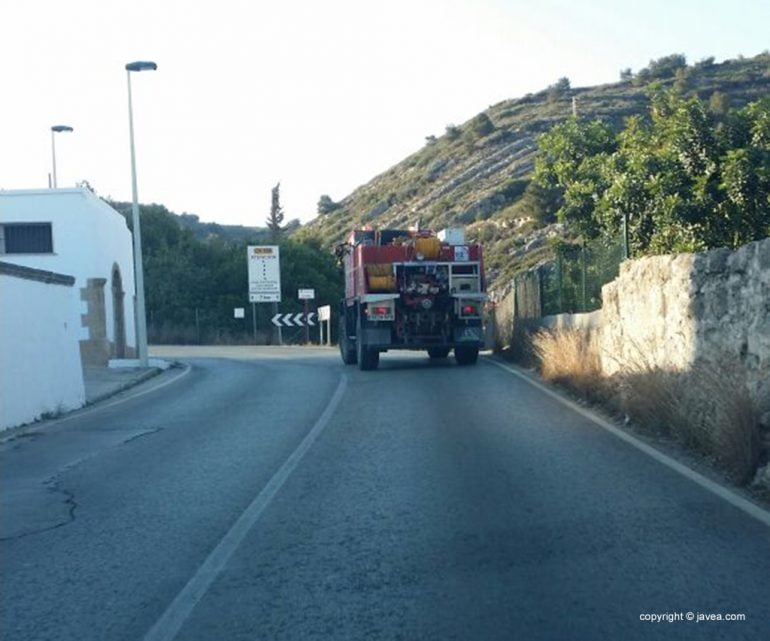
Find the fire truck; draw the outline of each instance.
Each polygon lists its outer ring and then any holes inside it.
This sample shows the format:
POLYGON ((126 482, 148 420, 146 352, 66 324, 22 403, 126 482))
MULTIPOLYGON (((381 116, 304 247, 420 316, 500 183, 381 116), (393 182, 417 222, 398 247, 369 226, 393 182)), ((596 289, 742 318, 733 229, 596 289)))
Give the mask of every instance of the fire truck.
POLYGON ((372 370, 378 367, 381 353, 393 349, 425 350, 431 359, 444 359, 453 350, 457 365, 474 365, 484 341, 482 318, 483 307, 486 300, 482 250, 479 244, 466 244, 463 229, 448 229, 436 234, 430 231, 361 229, 352 231, 348 241, 337 247, 337 254, 343 265, 345 277, 345 297, 341 302, 339 318, 339 346, 343 363, 358 365, 361 370, 372 370))

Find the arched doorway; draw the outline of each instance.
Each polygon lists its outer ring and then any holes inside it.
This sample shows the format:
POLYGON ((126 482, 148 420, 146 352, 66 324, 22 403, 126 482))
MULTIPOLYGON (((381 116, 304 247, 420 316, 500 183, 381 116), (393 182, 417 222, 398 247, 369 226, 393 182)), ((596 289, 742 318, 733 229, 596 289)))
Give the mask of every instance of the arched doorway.
POLYGON ((124 293, 122 285, 122 279, 118 265, 114 264, 112 270, 112 279, 111 287, 112 291, 113 327, 113 354, 115 358, 126 358, 126 353, 125 315, 124 308, 124 293))

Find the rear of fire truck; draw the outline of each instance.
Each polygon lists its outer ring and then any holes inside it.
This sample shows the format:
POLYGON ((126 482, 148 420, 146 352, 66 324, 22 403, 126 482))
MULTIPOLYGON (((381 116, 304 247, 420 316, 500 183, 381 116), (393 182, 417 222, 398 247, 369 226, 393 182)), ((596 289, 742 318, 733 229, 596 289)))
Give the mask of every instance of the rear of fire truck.
POLYGON ((479 244, 466 244, 462 229, 445 230, 437 235, 430 231, 378 230, 353 230, 348 241, 338 247, 338 255, 343 263, 345 275, 345 298, 341 301, 339 343, 342 359, 347 364, 358 364, 361 370, 377 369, 380 353, 393 349, 425 350, 432 359, 446 358, 453 349, 458 365, 475 365, 484 340, 482 313, 485 296, 482 250, 479 244))

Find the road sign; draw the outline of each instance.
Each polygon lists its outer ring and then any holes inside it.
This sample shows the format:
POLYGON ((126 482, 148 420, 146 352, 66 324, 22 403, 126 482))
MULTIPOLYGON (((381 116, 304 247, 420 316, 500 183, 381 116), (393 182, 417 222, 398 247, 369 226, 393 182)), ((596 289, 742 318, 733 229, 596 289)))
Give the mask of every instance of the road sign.
POLYGON ((298 289, 298 300, 311 300, 315 298, 315 289, 298 289))
POLYGON ((249 293, 249 302, 281 302, 280 266, 279 246, 247 246, 249 293))
POLYGON ((234 308, 234 318, 239 319, 241 319, 245 318, 245 308, 234 308))
POLYGON ((326 321, 330 320, 331 316, 331 306, 328 305, 324 306, 318 307, 318 321, 326 321))
POLYGON ((305 313, 299 313, 277 314, 271 319, 272 323, 278 327, 302 327, 307 323, 308 326, 315 326, 314 318, 316 314, 312 312, 307 315, 307 321, 305 321, 305 313))

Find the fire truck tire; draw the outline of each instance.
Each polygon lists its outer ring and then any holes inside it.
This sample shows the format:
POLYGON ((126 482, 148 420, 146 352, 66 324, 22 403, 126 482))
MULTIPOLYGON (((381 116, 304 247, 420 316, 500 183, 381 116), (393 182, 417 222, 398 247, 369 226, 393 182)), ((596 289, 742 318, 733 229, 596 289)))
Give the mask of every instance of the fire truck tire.
POLYGON ((339 327, 339 347, 343 363, 347 365, 354 365, 357 361, 357 356, 356 349, 349 337, 349 334, 346 322, 344 317, 341 317, 339 327))
POLYGON ((442 359, 447 357, 450 351, 450 348, 442 348, 437 347, 433 348, 429 348, 427 351, 430 359, 442 359))
POLYGON ((463 366, 476 364, 478 359, 479 349, 478 347, 464 346, 455 347, 455 357, 457 364, 463 366))
POLYGON ((378 350, 367 347, 362 340, 363 334, 361 327, 361 320, 359 315, 357 322, 357 334, 356 344, 357 358, 359 369, 363 371, 373 370, 377 369, 379 362, 379 352, 378 350))
POLYGON ((377 369, 379 364, 379 351, 368 348, 361 348, 358 358, 358 362, 360 370, 364 371, 377 369))

